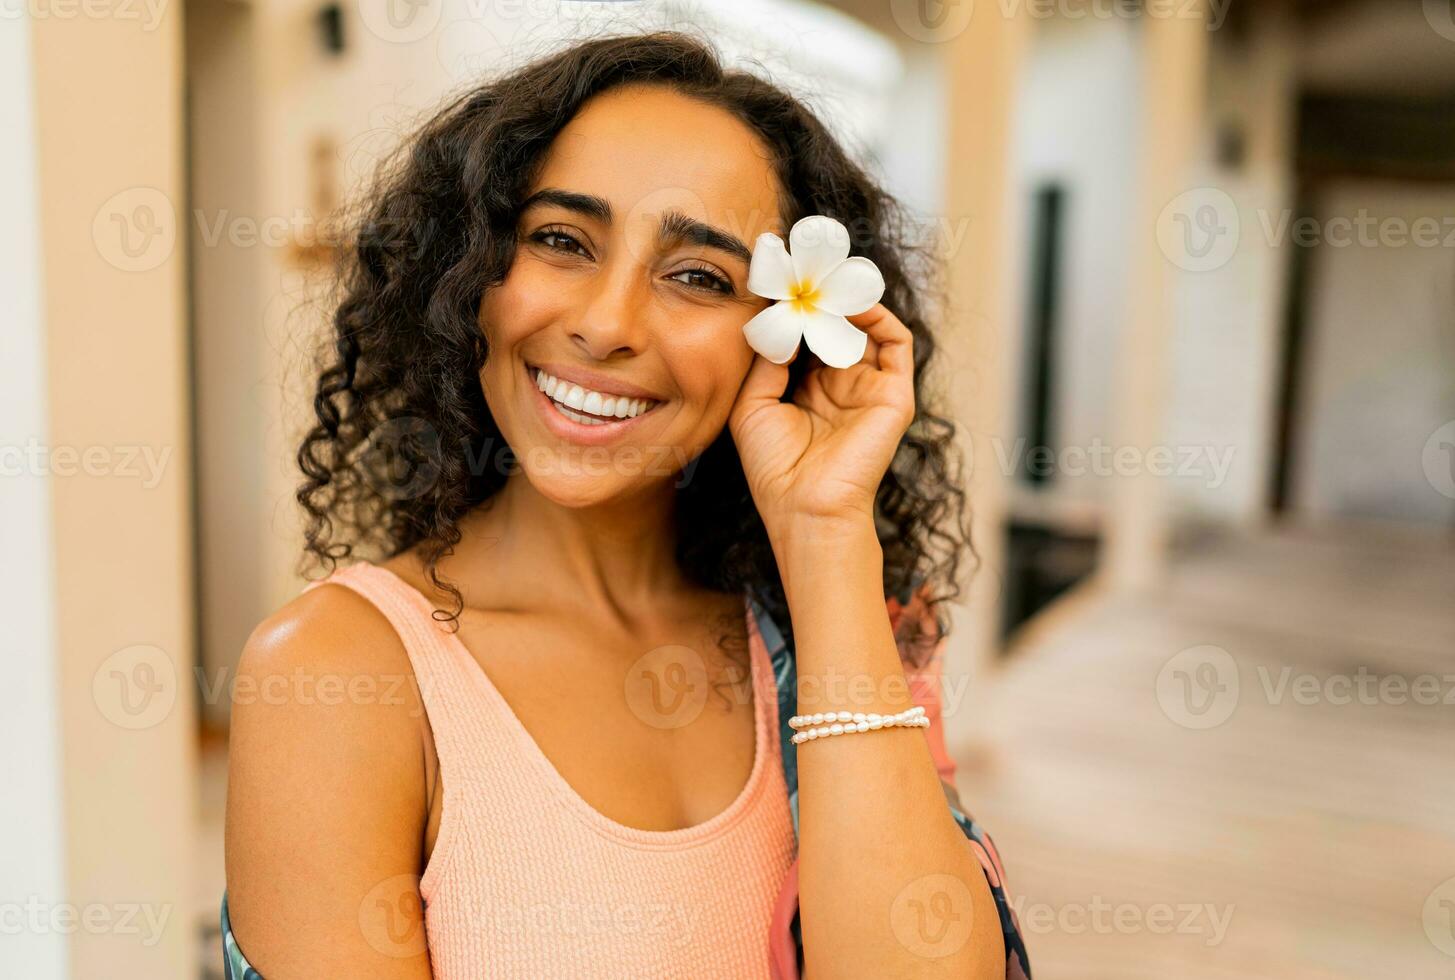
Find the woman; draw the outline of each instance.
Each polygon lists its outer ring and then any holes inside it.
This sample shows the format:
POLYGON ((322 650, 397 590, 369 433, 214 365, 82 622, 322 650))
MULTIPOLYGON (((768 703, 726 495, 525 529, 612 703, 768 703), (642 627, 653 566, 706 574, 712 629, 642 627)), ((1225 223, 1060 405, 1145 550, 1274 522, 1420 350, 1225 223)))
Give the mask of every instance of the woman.
POLYGON ((233 970, 246 962, 264 977, 712 977, 1022 976, 1024 954, 989 842, 958 809, 937 716, 938 602, 950 595, 965 542, 962 493, 947 466, 951 427, 925 408, 918 388, 932 349, 897 209, 801 104, 768 83, 721 67, 708 47, 679 34, 588 41, 463 95, 432 119, 383 173, 359 229, 314 403, 317 419, 299 451, 308 551, 332 571, 256 628, 243 654, 239 681, 264 694, 234 708, 227 824, 226 940, 233 970), (884 300, 849 320, 869 337, 859 364, 831 369, 801 348, 788 364, 754 354, 743 327, 770 302, 747 289, 752 242, 816 213, 837 217, 884 276, 884 300), (792 711, 897 714, 918 703, 929 708, 926 732, 890 727, 796 745, 781 738, 792 711))

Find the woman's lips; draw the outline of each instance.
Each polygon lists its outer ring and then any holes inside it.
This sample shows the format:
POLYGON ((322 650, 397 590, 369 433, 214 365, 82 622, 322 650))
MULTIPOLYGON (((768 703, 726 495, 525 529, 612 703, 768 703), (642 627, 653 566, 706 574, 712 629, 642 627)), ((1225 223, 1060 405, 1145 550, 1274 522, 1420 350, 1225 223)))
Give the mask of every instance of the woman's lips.
MULTIPOLYGON (((629 418, 614 419, 597 424, 591 424, 574 420, 558 409, 555 402, 536 384, 536 369, 523 361, 525 376, 546 428, 559 438, 584 446, 607 445, 635 429, 661 409, 664 403, 660 402, 639 415, 629 418)), ((583 416, 591 413, 579 412, 583 416)))

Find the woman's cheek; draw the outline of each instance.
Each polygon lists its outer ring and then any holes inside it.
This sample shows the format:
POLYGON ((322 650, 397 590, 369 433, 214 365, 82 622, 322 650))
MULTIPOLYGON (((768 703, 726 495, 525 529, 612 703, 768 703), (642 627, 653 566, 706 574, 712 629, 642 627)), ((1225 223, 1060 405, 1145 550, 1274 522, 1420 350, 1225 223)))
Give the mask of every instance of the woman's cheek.
POLYGON ((715 424, 726 419, 751 363, 752 352, 742 337, 741 327, 735 320, 727 319, 712 325, 711 329, 687 331, 677 337, 671 348, 671 362, 679 366, 676 372, 685 401, 698 407, 705 417, 715 424))
POLYGON ((507 346, 549 324, 554 307, 558 307, 564 294, 564 284, 556 280, 543 265, 519 254, 503 281, 487 293, 481 307, 481 320, 488 339, 496 346, 507 346))

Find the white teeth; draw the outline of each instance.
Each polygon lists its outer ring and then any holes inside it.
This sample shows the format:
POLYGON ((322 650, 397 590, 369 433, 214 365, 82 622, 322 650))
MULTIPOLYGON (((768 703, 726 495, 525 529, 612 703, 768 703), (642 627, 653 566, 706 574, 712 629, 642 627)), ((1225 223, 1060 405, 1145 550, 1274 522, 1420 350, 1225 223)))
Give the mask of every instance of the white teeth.
POLYGON ((590 416, 577 413, 569 409, 557 402, 553 402, 554 407, 562 414, 575 421, 588 425, 602 425, 609 424, 606 420, 597 418, 590 416))
POLYGON ((587 424, 609 424, 606 420, 610 418, 631 418, 642 414, 657 403, 653 400, 605 394, 563 381, 537 369, 535 378, 536 386, 551 399, 562 413, 575 420, 587 424))

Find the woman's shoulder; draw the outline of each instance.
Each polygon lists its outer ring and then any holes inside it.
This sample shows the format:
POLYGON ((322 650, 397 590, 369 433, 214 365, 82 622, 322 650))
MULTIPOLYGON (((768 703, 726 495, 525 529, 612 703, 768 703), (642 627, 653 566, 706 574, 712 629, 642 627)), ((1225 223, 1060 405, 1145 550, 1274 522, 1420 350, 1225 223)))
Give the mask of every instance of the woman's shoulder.
POLYGON ((243 653, 244 664, 261 667, 306 668, 336 664, 359 667, 405 662, 402 642, 385 614, 363 594, 340 583, 323 579, 313 587, 302 591, 255 625, 246 642, 243 653))
POLYGON ((384 612, 362 593, 336 582, 321 581, 318 587, 306 589, 255 625, 244 645, 239 660, 232 711, 234 726, 251 718, 265 719, 268 725, 295 730, 300 741, 322 737, 324 743, 351 737, 365 739, 403 733, 417 727, 423 704, 405 645, 384 612))
MULTIPOLYGON (((302 592, 256 625, 243 648, 233 689, 230 732, 230 790, 275 813, 338 793, 338 803, 361 804, 352 794, 383 788, 422 785, 420 741, 422 702, 406 650, 386 616, 362 594, 334 582, 302 592), (352 774, 368 771, 370 778, 356 786, 352 774)), ((229 799, 229 822, 233 819, 233 799, 229 799)))

